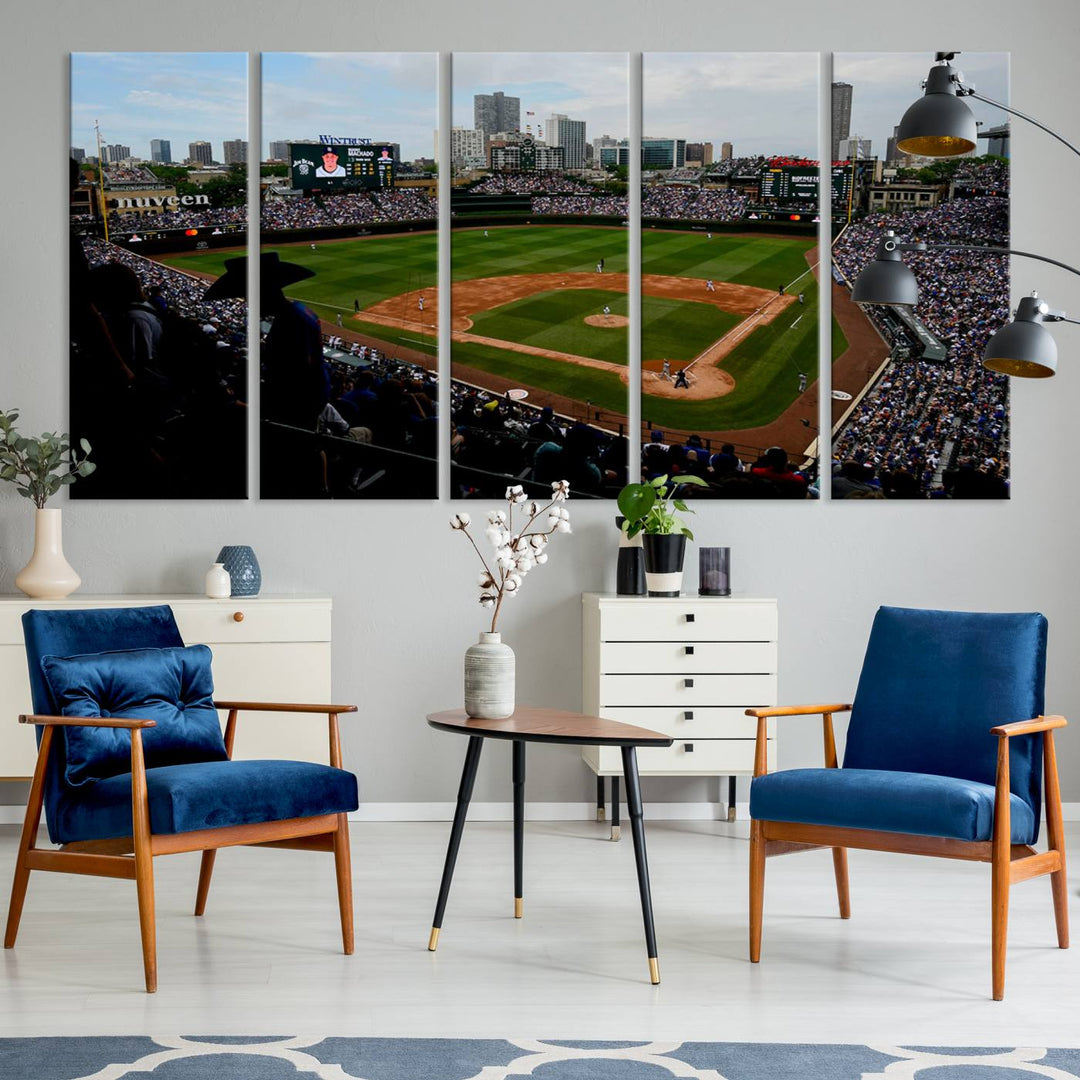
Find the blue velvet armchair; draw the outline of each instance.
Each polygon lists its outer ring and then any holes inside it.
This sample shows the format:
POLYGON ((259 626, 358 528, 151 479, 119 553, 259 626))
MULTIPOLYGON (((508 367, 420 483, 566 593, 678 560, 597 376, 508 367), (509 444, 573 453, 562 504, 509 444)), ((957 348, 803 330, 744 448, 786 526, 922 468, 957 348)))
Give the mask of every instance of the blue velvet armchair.
POLYGON ((995 1001, 1004 997, 1007 924, 1010 884, 1050 874, 1059 948, 1068 948, 1066 865, 1054 731, 1067 725, 1064 717, 1043 715, 1047 622, 1041 614, 981 614, 882 607, 876 615, 853 705, 831 704, 746 710, 758 719, 757 751, 750 806, 750 961, 760 959, 766 857, 817 848, 831 847, 841 918, 850 917, 846 848, 857 848, 990 862, 992 903, 992 988, 995 1001), (826 768, 788 770, 766 775, 766 724, 771 716, 822 715, 826 768), (851 712, 843 768, 838 768, 831 716, 851 712), (1036 852, 1044 781, 1049 849, 1036 852))
POLYGON ((358 806, 356 776, 342 769, 338 716, 357 710, 353 705, 276 704, 214 700, 208 647, 185 647, 169 607, 28 611, 23 622, 35 715, 19 717, 20 722, 35 725, 39 749, 15 868, 4 948, 14 947, 31 870, 51 871, 135 880, 147 993, 157 990, 153 857, 192 850, 203 852, 194 914, 204 913, 217 848, 241 844, 333 852, 344 953, 353 953, 353 914, 347 814, 358 806), (238 715, 247 710, 321 714, 329 720, 329 766, 305 762, 231 760, 238 715), (37 834, 43 809, 54 851, 37 847, 37 834), (229 714, 223 734, 217 710, 229 714))

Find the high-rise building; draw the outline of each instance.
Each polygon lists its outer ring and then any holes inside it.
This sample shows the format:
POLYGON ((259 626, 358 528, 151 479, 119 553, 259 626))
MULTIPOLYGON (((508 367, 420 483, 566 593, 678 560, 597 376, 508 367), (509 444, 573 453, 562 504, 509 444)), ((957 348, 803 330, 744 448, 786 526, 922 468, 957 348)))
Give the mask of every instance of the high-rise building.
POLYGON ((189 143, 189 151, 188 160, 194 163, 204 165, 208 165, 213 163, 213 159, 211 143, 207 141, 201 140, 189 143))
POLYGON ((131 147, 120 144, 108 144, 102 147, 103 158, 106 163, 118 163, 131 157, 131 147))
POLYGON ((150 144, 151 152, 151 162, 171 163, 172 159, 171 154, 171 144, 170 140, 164 139, 152 139, 150 144))
POLYGON ((485 140, 483 131, 459 127, 451 127, 451 163, 454 167, 466 169, 483 168, 485 164, 485 140))
POLYGON ((1009 157, 1010 129, 1009 122, 982 129, 978 134, 978 139, 986 140, 986 150, 979 149, 972 156, 984 153, 1002 157, 1009 157))
POLYGON ((78 163, 84 162, 86 158, 85 148, 71 146, 70 149, 70 157, 78 163))
POLYGON ((489 137, 501 132, 514 132, 520 130, 520 98, 507 96, 500 91, 489 95, 482 94, 474 95, 474 129, 479 130, 489 137))
POLYGON ((892 163, 901 163, 906 156, 899 150, 897 145, 898 139, 899 125, 893 127, 892 135, 887 139, 886 161, 892 163))
POLYGON ((686 165, 691 166, 705 166, 713 163, 713 144, 709 142, 686 143, 686 165))
POLYGON ((566 168, 577 169, 584 168, 586 157, 585 147, 586 143, 586 122, 570 119, 564 114, 552 114, 545 123, 546 141, 549 146, 564 148, 564 162, 566 168))
POLYGON ((851 84, 843 82, 833 82, 831 88, 831 156, 834 161, 842 159, 839 153, 839 145, 841 140, 846 139, 850 136, 850 131, 853 89, 851 84))
POLYGON ((287 161, 289 156, 289 141, 285 140, 277 140, 269 142, 269 158, 272 160, 287 161))
POLYGON ((732 160, 733 156, 733 145, 729 140, 721 143, 721 156, 720 160, 725 161, 732 160))
POLYGON ((686 141, 682 139, 672 139, 643 137, 641 145, 642 153, 642 167, 646 169, 654 168, 667 169, 683 167, 686 163, 686 141))
POLYGON ((223 160, 226 165, 239 164, 247 163, 247 155, 248 145, 246 140, 239 139, 223 141, 223 160))
POLYGON ((871 147, 872 140, 862 138, 856 134, 840 140, 838 147, 838 156, 833 160, 844 161, 849 161, 854 158, 861 161, 869 160, 872 156, 871 147))

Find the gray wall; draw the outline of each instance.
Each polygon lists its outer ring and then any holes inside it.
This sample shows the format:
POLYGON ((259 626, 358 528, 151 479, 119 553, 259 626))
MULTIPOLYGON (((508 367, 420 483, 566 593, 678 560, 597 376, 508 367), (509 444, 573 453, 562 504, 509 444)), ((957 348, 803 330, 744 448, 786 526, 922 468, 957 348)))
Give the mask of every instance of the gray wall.
MULTIPOLYGON (((785 0, 754 6, 687 0, 551 0, 538 21, 534 5, 476 0, 408 2, 233 3, 190 0, 169 6, 101 0, 85 5, 43 0, 7 8, 0 79, 6 146, 19 152, 2 169, 0 209, 5 258, 0 291, 0 404, 21 406, 31 430, 53 429, 66 415, 64 302, 67 54, 70 50, 479 49, 641 49, 1012 50, 1013 102, 1074 138, 1080 135, 1080 70, 1074 60, 1080 10, 1064 0, 1029 5, 1020 19, 1015 3, 906 2, 903 20, 888 6, 815 5, 785 0)), ((162 503, 70 504, 65 515, 67 553, 89 592, 198 591, 207 564, 223 542, 255 545, 269 591, 325 591, 335 595, 335 696, 362 704, 347 741, 347 762, 360 774, 365 800, 442 802, 454 798, 463 745, 425 728, 424 713, 459 701, 461 654, 480 626, 470 552, 447 528, 447 503, 310 505, 162 503)), ((1005 505, 846 503, 708 506, 699 513, 698 536, 732 546, 738 588, 779 598, 781 617, 781 701, 843 699, 852 694, 872 613, 879 604, 1044 611, 1051 623, 1047 710, 1080 715, 1080 620, 1076 608, 1076 404, 1080 399, 1076 327, 1056 327, 1063 370, 1052 383, 1015 382, 1013 415, 1014 499, 1005 505)), ((613 587, 612 507, 575 505, 575 528, 506 614, 505 634, 517 650, 520 700, 572 708, 580 704, 580 591, 613 587)), ((1080 162, 1049 137, 1017 123, 1013 143, 1014 239, 1018 246, 1068 260, 1080 245, 1074 197, 1080 162)), ((573 751, 540 749, 530 759, 531 798, 575 802, 591 797, 591 779, 573 751)), ((12 592, 14 574, 30 555, 31 517, 26 502, 0 493, 0 592, 12 592)), ((1035 285, 1056 304, 1080 314, 1075 277, 1028 262, 1013 268, 1017 297, 1035 285)), ((819 762, 819 724, 792 719, 782 730, 781 762, 789 766, 819 762)), ((494 747, 478 779, 477 800, 509 798, 507 756, 494 747)), ((1080 732, 1060 739, 1065 799, 1080 800, 1080 732)), ((714 790, 701 781, 649 783, 651 799, 697 799, 714 790)))

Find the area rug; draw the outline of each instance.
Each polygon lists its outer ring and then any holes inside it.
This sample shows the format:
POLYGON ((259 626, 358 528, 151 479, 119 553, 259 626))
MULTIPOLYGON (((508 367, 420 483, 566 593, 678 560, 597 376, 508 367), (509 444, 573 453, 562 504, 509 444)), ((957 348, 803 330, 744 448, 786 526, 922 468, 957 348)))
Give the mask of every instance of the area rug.
POLYGON ((511 1040, 184 1036, 0 1039, 0 1077, 4 1080, 277 1080, 519 1080, 664 1080, 671 1077, 705 1080, 1025 1080, 1032 1077, 1072 1080, 1080 1076, 1080 1050, 1035 1048, 948 1048, 845 1045, 511 1040))

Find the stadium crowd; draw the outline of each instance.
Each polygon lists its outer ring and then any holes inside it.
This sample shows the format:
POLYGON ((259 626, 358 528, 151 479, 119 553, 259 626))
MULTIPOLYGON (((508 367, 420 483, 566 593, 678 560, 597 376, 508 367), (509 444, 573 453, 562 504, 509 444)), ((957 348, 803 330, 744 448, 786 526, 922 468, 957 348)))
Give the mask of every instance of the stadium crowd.
POLYGON ((128 165, 117 163, 111 163, 103 166, 103 171, 107 185, 119 184, 126 185, 162 185, 162 181, 147 168, 137 165, 128 165))
MULTIPOLYGON (((984 253, 933 251, 905 254, 904 259, 919 280, 920 294, 914 315, 948 348, 945 363, 896 359, 854 409, 833 446, 844 479, 856 478, 890 498, 1007 498, 1009 441, 1007 377, 987 371, 981 366, 982 351, 990 335, 1009 319, 1008 258, 984 253)), ((893 229, 902 240, 944 243, 1008 245, 1008 199, 981 195, 908 213, 876 215, 846 229, 833 246, 834 263, 849 283, 874 255, 881 230, 893 229)))
POLYGON ((399 190, 390 192, 361 192, 326 195, 316 198, 293 196, 282 199, 269 199, 262 202, 261 211, 262 228, 272 230, 283 230, 433 220, 437 218, 437 199, 419 191, 399 190))
POLYGON ((161 210, 156 212, 152 209, 142 214, 121 214, 110 210, 108 221, 110 232, 137 233, 147 229, 157 230, 199 228, 210 225, 247 224, 247 210, 246 205, 216 208, 161 210))
POLYGON ((538 407, 454 380, 451 385, 451 455, 456 468, 453 473, 456 497, 489 496, 507 476, 545 486, 557 479, 569 479, 572 491, 581 496, 615 496, 627 480, 627 440, 622 436, 555 414, 551 407, 538 407), (481 474, 499 478, 497 483, 481 474))
POLYGON ((557 172, 545 171, 528 173, 497 172, 485 177, 467 189, 469 195, 491 195, 514 194, 520 195, 543 194, 572 194, 587 195, 593 193, 595 189, 589 184, 577 179, 557 172))
POLYGON ((540 215, 608 216, 626 217, 628 213, 628 197, 619 195, 591 195, 551 195, 535 196, 531 201, 531 210, 533 214, 540 215))
POLYGON ((998 195, 1008 195, 1010 188, 1010 173, 1008 161, 962 162, 953 176, 953 180, 956 185, 977 192, 993 192, 998 195))
POLYGON ((768 159, 763 156, 755 156, 734 157, 725 160, 715 161, 708 166, 705 175, 705 179, 720 179, 738 176, 756 176, 764 170, 768 163, 768 159))
POLYGON ((745 195, 729 189, 705 189, 687 185, 650 185, 642 188, 642 217, 650 218, 730 222, 739 220, 745 213, 749 201, 745 195))

